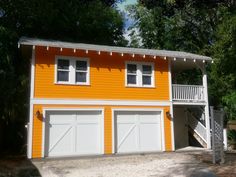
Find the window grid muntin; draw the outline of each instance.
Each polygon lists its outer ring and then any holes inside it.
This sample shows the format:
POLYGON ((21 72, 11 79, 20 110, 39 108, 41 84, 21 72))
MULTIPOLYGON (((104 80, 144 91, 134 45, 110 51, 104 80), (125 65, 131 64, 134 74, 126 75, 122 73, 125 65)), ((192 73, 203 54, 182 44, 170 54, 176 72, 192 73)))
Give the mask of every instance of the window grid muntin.
POLYGON ((56 67, 55 76, 55 83, 62 84, 82 85, 89 85, 90 83, 90 68, 89 59, 87 58, 78 58, 74 57, 60 56, 56 56, 56 64, 55 69, 56 67), (69 60, 69 69, 59 69, 58 66, 58 62, 60 59, 63 60, 69 60), (58 71, 67 71, 68 73, 68 81, 59 81, 58 78, 58 71), (76 74, 77 72, 81 72, 82 73, 86 72, 86 82, 76 82, 76 74), (87 66, 86 71, 80 70, 76 70, 76 62, 79 61, 85 61, 87 66))
POLYGON ((130 62, 126 62, 126 86, 137 87, 155 87, 155 80, 154 76, 155 78, 154 69, 154 63, 148 62, 136 62, 128 61, 130 62), (134 65, 138 66, 137 67, 136 76, 136 84, 129 84, 128 81, 128 75, 135 75, 128 72, 128 66, 129 64, 134 65), (150 74, 145 73, 144 75, 143 70, 143 66, 150 66, 150 74), (143 75, 144 76, 150 77, 150 84, 148 84, 144 83, 143 79, 143 75))

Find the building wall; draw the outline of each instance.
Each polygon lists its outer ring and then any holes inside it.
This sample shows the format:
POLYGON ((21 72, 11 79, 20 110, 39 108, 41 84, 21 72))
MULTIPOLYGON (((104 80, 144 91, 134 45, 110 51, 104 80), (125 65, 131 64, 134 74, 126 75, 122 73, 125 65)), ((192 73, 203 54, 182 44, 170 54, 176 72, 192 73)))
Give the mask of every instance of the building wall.
POLYGON ((32 143, 32 158, 41 158, 42 156, 42 141, 43 131, 42 127, 43 123, 43 109, 46 108, 99 108, 104 108, 104 148, 105 154, 111 154, 112 152, 112 109, 117 108, 126 108, 124 109, 131 108, 129 109, 136 108, 144 109, 147 108, 158 108, 163 109, 164 115, 164 120, 165 142, 165 149, 166 151, 170 151, 172 150, 171 133, 171 119, 166 116, 166 112, 170 110, 169 106, 113 106, 109 105, 107 106, 97 105, 92 106, 72 105, 34 105, 33 110, 33 122, 32 143), (40 117, 36 117, 36 113, 38 111, 41 113, 40 117))
POLYGON ((72 49, 64 49, 60 52, 60 48, 56 48, 50 47, 48 51, 45 47, 36 46, 35 51, 35 85, 34 98, 62 98, 85 99, 98 99, 129 100, 169 100, 169 92, 168 69, 168 61, 158 58, 154 60, 148 56, 144 57, 137 55, 133 58, 129 55, 124 54, 123 58, 120 54, 114 52, 112 56, 106 52, 101 52, 101 55, 94 51, 89 51, 87 55, 84 50, 77 50, 75 54, 72 49), (90 85, 87 86, 55 84, 55 55, 63 56, 84 57, 90 59, 90 85), (155 88, 133 88, 125 86, 125 61, 139 61, 154 62, 155 66, 155 88))
POLYGON ((185 108, 183 107, 174 107, 174 130, 175 148, 177 149, 181 148, 186 147, 189 145, 188 138, 188 125, 187 120, 185 114, 185 108))

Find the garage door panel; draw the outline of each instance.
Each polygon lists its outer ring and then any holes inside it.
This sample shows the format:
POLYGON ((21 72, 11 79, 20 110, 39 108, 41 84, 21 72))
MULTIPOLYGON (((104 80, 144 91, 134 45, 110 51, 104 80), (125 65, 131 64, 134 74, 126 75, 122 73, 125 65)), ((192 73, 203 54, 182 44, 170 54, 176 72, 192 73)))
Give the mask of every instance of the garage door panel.
POLYGON ((98 116, 102 115, 101 114, 101 112, 97 111, 92 112, 84 111, 80 111, 82 112, 78 112, 77 115, 77 122, 82 123, 99 123, 99 120, 100 122, 101 117, 99 117, 100 119, 98 119, 98 116))
POLYGON ((77 126, 77 147, 76 145, 77 149, 76 148, 77 153, 82 154, 96 154, 100 153, 100 126, 97 124, 80 124, 78 125, 77 126))
POLYGON ((136 133, 137 135, 136 129, 136 125, 134 124, 119 124, 117 128, 119 131, 117 133, 117 152, 132 152, 137 151, 137 140, 136 133))
POLYGON ((132 113, 124 112, 126 113, 118 114, 116 115, 117 119, 116 118, 117 123, 133 123, 131 124, 135 123, 136 119, 135 115, 132 113))
POLYGON ((153 114, 148 113, 146 114, 139 114, 140 123, 160 123, 160 118, 158 114, 156 113, 151 113, 153 114))
POLYGON ((85 154, 89 155, 90 154, 100 154, 103 146, 101 142, 102 142, 102 120, 101 111, 50 111, 46 113, 45 138, 45 156, 65 156, 85 154))
POLYGON ((161 150, 161 146, 160 131, 160 126, 157 124, 150 123, 148 124, 141 124, 140 127, 140 147, 141 151, 154 151, 161 150), (149 137, 151 138, 146 138, 149 137))
POLYGON ((69 113, 71 114, 65 113, 59 114, 57 113, 56 115, 56 112, 52 112, 54 113, 50 113, 50 115, 48 116, 50 116, 49 120, 50 124, 69 124, 75 121, 75 113, 69 113))
POLYGON ((122 111, 116 113, 116 139, 117 137, 116 144, 116 152, 120 153, 121 152, 133 152, 156 151, 160 151, 161 149, 161 135, 160 112, 154 111, 122 111))
POLYGON ((50 129, 49 140, 50 138, 49 145, 49 150, 48 148, 49 154, 54 155, 61 154, 65 154, 69 152, 71 153, 73 150, 73 139, 74 133, 72 127, 67 125, 53 125, 50 129))

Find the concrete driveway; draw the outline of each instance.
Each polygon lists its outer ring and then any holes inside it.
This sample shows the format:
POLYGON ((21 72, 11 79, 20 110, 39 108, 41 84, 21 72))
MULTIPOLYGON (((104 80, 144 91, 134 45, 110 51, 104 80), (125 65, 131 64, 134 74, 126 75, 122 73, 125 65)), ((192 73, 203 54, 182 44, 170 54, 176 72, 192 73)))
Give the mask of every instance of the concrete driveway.
POLYGON ((131 176, 140 177, 152 177, 173 176, 177 177, 194 176, 207 176, 211 177, 216 176, 214 172, 214 166, 209 163, 211 162, 202 162, 200 158, 204 156, 209 157, 209 153, 205 152, 178 152, 180 153, 173 152, 168 153, 160 153, 140 155, 109 156, 84 158, 79 157, 75 158, 60 159, 56 159, 34 160, 33 163, 38 169, 42 176, 49 177, 116 177, 133 177, 131 176))

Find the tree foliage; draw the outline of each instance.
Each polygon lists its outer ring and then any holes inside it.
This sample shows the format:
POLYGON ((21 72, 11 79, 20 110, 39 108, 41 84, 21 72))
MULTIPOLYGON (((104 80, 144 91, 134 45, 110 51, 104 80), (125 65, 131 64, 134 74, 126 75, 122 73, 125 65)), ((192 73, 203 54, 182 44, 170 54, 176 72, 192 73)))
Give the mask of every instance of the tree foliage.
MULTIPOLYGON (((135 20, 135 25, 131 28, 134 30, 138 30, 139 34, 131 33, 131 35, 138 35, 141 39, 141 47, 150 48, 176 50, 191 52, 210 56, 214 59, 215 63, 208 68, 209 76, 209 90, 210 104, 216 106, 224 106, 229 119, 235 119, 236 113, 235 107, 236 105, 236 100, 235 96, 236 92, 236 16, 236 1, 230 0, 164 0, 140 0, 138 4, 129 7, 129 11, 131 15, 135 20)), ((188 83, 192 82, 191 78, 186 77, 186 73, 180 75, 182 82, 188 83)), ((137 37, 131 37, 132 38, 137 39, 137 37)), ((190 76, 187 72, 187 76, 190 76)))
POLYGON ((236 89, 236 8, 235 10, 230 11, 224 15, 222 22, 217 26, 216 32, 217 36, 212 49, 212 54, 214 58, 215 63, 212 67, 212 70, 210 74, 211 79, 210 86, 211 99, 216 105, 220 105, 224 106, 228 116, 228 119, 236 119, 236 89))
POLYGON ((18 151, 23 139, 26 138, 26 130, 24 127, 28 120, 29 96, 29 71, 30 67, 29 60, 22 58, 17 47, 17 42, 21 36, 80 42, 114 45, 126 45, 126 41, 123 36, 123 17, 114 7, 117 0, 32 0, 1 0, 0 5, 0 90, 0 143, 4 142, 5 148, 1 143, 0 148, 8 149, 12 148, 18 151))

